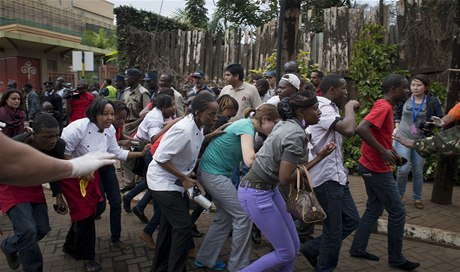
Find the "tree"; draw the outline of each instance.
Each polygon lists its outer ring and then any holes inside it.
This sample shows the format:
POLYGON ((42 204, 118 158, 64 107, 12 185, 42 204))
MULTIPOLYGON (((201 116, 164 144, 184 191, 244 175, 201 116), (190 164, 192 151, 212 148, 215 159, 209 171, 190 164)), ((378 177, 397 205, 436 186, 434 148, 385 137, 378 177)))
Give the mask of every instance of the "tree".
POLYGON ((301 6, 301 0, 286 0, 286 11, 283 17, 283 40, 281 64, 289 60, 295 60, 298 52, 298 47, 299 25, 301 6))
POLYGON ((207 9, 205 6, 205 0, 187 0, 186 3, 185 10, 185 14, 188 21, 192 26, 197 28, 206 29, 208 24, 207 9))
POLYGON ((116 47, 116 36, 113 31, 109 30, 106 30, 102 28, 99 28, 98 32, 95 32, 90 30, 86 30, 83 34, 81 41, 81 44, 99 48, 104 49, 115 49, 116 47))
POLYGON ((262 25, 273 19, 277 18, 278 14, 278 0, 218 0, 216 4, 216 10, 210 23, 210 29, 215 32, 224 30, 231 27, 248 26, 257 27, 262 25))
POLYGON ((187 11, 186 13, 185 9, 177 8, 172 14, 171 18, 176 21, 182 24, 192 27, 192 26, 187 16, 187 11))
POLYGON ((311 15, 310 19, 311 29, 314 32, 322 32, 323 30, 324 18, 323 13, 324 15, 324 9, 333 7, 337 7, 346 6, 351 7, 351 0, 309 0, 307 1, 302 1, 302 10, 305 11, 311 10, 311 15))

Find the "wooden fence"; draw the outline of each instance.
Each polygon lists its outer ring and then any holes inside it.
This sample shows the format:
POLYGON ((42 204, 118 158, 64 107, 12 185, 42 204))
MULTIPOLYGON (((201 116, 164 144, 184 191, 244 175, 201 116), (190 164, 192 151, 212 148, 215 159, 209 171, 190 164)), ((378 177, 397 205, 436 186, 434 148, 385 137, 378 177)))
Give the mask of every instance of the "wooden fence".
MULTIPOLYGON (((385 7, 383 16, 379 17, 376 10, 364 10, 344 7, 324 9, 324 33, 312 33, 306 19, 299 24, 298 50, 309 51, 312 62, 318 64, 320 69, 326 72, 336 72, 347 75, 349 70, 349 64, 353 57, 352 48, 358 37, 360 32, 366 24, 374 22, 383 22, 387 26, 388 32, 385 42, 394 43, 400 45, 399 49, 402 67, 418 72, 433 73, 436 80, 447 83, 447 70, 450 64, 449 57, 452 53, 450 43, 459 26, 454 23, 455 16, 454 1, 445 0, 439 1, 433 1, 437 7, 433 8, 429 12, 419 7, 414 7, 410 0, 401 1, 397 8, 397 20, 390 25, 389 7, 385 7), (411 43, 416 41, 418 37, 423 37, 425 42, 416 48, 411 43), (440 35, 430 37, 429 33, 440 35), (421 27, 428 28, 420 32, 421 27), (430 56, 421 60, 422 56, 430 56)), ((214 39, 210 33, 195 31, 165 31, 156 33, 141 31, 134 28, 129 30, 134 41, 141 38, 149 42, 140 42, 134 50, 139 53, 135 62, 143 70, 159 71, 172 74, 178 79, 197 70, 203 70, 208 76, 209 80, 222 84, 223 72, 225 66, 231 63, 240 63, 244 66, 246 74, 252 69, 264 69, 267 64, 267 58, 276 51, 277 22, 271 22, 254 30, 235 29, 226 31, 224 35, 214 39)), ((308 18, 311 14, 304 14, 302 18, 308 18)))

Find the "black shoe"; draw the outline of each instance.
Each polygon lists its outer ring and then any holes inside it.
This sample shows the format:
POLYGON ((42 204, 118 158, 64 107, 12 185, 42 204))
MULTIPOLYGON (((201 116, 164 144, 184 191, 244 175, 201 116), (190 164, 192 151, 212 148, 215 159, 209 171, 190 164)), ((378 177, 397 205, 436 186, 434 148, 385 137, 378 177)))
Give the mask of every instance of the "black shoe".
POLYGON ((194 224, 192 226, 191 233, 192 237, 197 238, 199 238, 203 236, 205 234, 203 233, 198 231, 197 226, 198 225, 194 224))
POLYGON ((317 265, 317 257, 314 256, 309 253, 306 249, 305 245, 302 245, 300 250, 302 254, 307 260, 314 269, 317 265))
POLYGON ((100 271, 102 268, 96 261, 92 260, 88 262, 85 265, 85 271, 89 272, 93 272, 100 271))
POLYGON ((251 237, 252 241, 256 244, 260 244, 261 242, 261 233, 259 229, 253 229, 251 233, 251 237))
POLYGON ((122 197, 123 206, 123 210, 124 208, 125 212, 129 213, 132 213, 132 210, 130 205, 130 201, 128 201, 126 195, 122 197))
POLYGON ((139 211, 137 207, 136 206, 132 208, 132 212, 137 216, 142 223, 147 224, 149 221, 147 217, 145 216, 143 212, 139 211))
POLYGON ((200 232, 196 229, 192 229, 191 232, 192 237, 197 238, 199 238, 203 236, 205 234, 201 232, 200 232))
POLYGON ((407 271, 411 271, 419 267, 420 265, 420 263, 416 263, 406 260, 403 264, 395 266, 393 266, 389 265, 394 268, 398 268, 407 271))
POLYGON ((362 258, 367 259, 373 261, 379 261, 379 257, 366 251, 365 251, 361 254, 351 254, 350 252, 350 256, 358 258, 362 258))
POLYGON ((126 192, 134 188, 135 186, 134 182, 133 184, 128 185, 124 185, 120 188, 120 192, 126 192))
POLYGON ((17 252, 13 254, 8 253, 5 249, 1 248, 3 249, 1 249, 6 258, 8 265, 12 270, 14 270, 18 269, 20 265, 19 256, 17 252))

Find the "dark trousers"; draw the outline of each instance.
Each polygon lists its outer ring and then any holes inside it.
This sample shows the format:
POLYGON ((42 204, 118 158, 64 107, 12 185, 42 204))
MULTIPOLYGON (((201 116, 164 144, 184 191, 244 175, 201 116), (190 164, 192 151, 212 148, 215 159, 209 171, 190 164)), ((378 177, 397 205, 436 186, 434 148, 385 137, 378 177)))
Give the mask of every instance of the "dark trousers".
POLYGON ((337 181, 329 180, 314 189, 318 199, 327 216, 326 220, 324 221, 322 235, 314 239, 307 242, 304 247, 309 254, 313 256, 318 256, 318 263, 314 271, 334 271, 338 264, 342 240, 346 239, 358 226, 359 222, 359 214, 356 207, 348 186, 339 184, 337 181))
POLYGON ((188 251, 192 248, 192 244, 191 229, 192 225, 186 201, 184 201, 184 196, 188 198, 187 195, 176 191, 151 191, 153 196, 161 210, 161 217, 159 230, 156 245, 155 254, 151 269, 152 272, 157 272, 164 271, 173 272, 186 271, 186 264, 188 251))
POLYGON ((95 256, 95 244, 96 238, 95 223, 95 219, 93 215, 88 218, 72 223, 65 240, 64 247, 63 245, 64 251, 73 257, 77 260, 83 259, 86 260, 94 260, 95 256))

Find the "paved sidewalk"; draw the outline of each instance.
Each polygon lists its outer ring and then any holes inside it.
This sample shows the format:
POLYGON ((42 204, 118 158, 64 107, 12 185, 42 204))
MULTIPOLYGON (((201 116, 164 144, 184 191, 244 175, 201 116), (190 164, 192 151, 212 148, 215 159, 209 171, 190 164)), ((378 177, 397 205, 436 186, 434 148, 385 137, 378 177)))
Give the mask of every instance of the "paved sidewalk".
MULTIPOLYGON (((101 264, 104 271, 130 272, 141 271, 149 271, 153 256, 153 251, 146 248, 143 242, 139 240, 138 235, 144 225, 132 214, 128 214, 122 211, 122 240, 130 245, 131 249, 124 252, 110 246, 108 218, 109 212, 108 208, 100 220, 96 222, 97 234, 96 251, 97 259, 101 264)), ((429 201, 432 186, 428 182, 424 187, 425 209, 419 210, 414 207, 410 197, 405 198, 407 213, 407 223, 412 225, 452 232, 460 234, 460 187, 454 188, 454 205, 438 205, 429 201)), ((52 208, 52 199, 49 191, 46 191, 48 200, 51 231, 40 243, 44 258, 44 271, 83 271, 83 262, 74 260, 62 252, 62 245, 70 223, 70 217, 57 215, 52 208)), ((426 243, 407 238, 404 242, 404 253, 409 260, 422 262, 422 266, 415 271, 457 271, 460 261, 460 249, 453 248, 426 243)), ((388 266, 386 235, 372 234, 368 250, 382 258, 378 263, 349 257, 348 252, 353 237, 350 237, 344 241, 337 271, 395 271, 388 266)), ((366 196, 362 179, 358 177, 350 177, 350 186, 360 214, 364 211, 366 196)), ((264 240, 261 245, 254 245, 251 256, 253 260, 271 251, 269 244, 264 240)), ((213 213, 206 213, 201 216, 198 222, 199 230, 205 232, 212 221, 213 213)), ((0 228, 3 232, 5 237, 12 234, 12 228, 7 216, 0 216, 0 228)), ((296 262, 296 271, 313 271, 306 260, 300 255, 296 262)), ((227 261, 230 250, 230 244, 228 240, 221 253, 221 259, 227 261)), ((0 271, 10 271, 6 263, 5 256, 0 253, 0 271)), ((193 260, 188 261, 188 271, 205 271, 194 267, 193 260)), ((153 213, 150 206, 146 212, 147 217, 153 213)), ((318 225, 315 234, 319 234, 322 226, 318 225)), ((199 246, 203 238, 198 238, 195 243, 199 246)), ((408 183, 408 195, 412 192, 408 183)), ((386 214, 381 218, 385 219, 386 214)))
MULTIPOLYGON (((433 183, 424 183, 423 188, 423 197, 424 209, 419 209, 415 208, 412 197, 412 182, 408 182, 405 195, 403 200, 406 210, 406 229, 405 236, 409 237, 427 242, 452 246, 460 249, 460 187, 456 186, 453 191, 453 204, 449 205, 444 205, 436 204, 430 201, 433 185, 433 183)), ((349 176, 350 186, 351 191, 360 215, 364 213, 367 197, 365 190, 364 182, 360 176, 349 176)), ((386 210, 379 221, 379 231, 386 231, 387 215, 386 210)))

